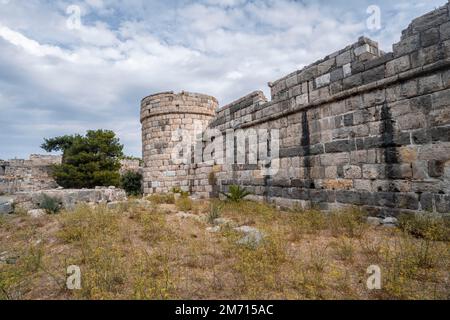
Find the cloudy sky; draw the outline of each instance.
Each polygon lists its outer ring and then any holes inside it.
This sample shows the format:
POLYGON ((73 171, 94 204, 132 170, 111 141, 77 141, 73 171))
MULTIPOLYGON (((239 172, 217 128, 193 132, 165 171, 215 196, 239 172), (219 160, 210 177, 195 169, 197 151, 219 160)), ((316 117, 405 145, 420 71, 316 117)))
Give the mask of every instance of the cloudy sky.
POLYGON ((264 90, 268 96, 267 83, 290 73, 356 41, 360 35, 365 35, 379 42, 383 50, 390 51, 393 43, 399 40, 400 34, 412 19, 444 4, 446 0, 358 0, 334 1, 206 0, 202 1, 172 0, 159 1, 143 0, 82 0, 78 1, 12 0, 0 0, 0 159, 27 157, 31 153, 43 153, 39 147, 45 137, 84 132, 89 129, 111 129, 117 132, 129 155, 141 156, 139 112, 140 99, 149 94, 161 91, 192 91, 213 95, 224 105, 254 90, 264 90), (367 10, 373 4, 381 9, 381 29, 368 28, 367 20, 373 11, 367 10))

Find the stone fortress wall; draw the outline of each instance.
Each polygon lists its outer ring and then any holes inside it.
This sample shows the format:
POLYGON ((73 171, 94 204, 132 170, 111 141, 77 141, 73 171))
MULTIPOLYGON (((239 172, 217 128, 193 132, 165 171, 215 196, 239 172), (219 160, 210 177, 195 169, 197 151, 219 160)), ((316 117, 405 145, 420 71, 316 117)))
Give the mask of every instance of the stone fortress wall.
MULTIPOLYGON (((361 205, 373 214, 393 214, 404 211, 450 212, 450 13, 449 4, 414 20, 402 34, 400 42, 394 44, 392 53, 383 53, 376 42, 362 37, 357 42, 315 63, 270 84, 272 99, 268 101, 262 92, 254 92, 213 113, 217 105, 215 98, 207 97, 192 100, 188 109, 176 101, 185 101, 190 94, 175 95, 166 93, 145 98, 142 103, 143 145, 145 193, 164 192, 173 186, 192 186, 205 185, 201 189, 189 188, 205 197, 211 192, 226 191, 231 184, 246 186, 256 197, 288 206, 297 205, 304 208, 316 206, 326 210, 349 205, 361 205), (279 159, 273 159, 272 164, 277 163, 280 169, 276 175, 261 175, 264 164, 214 163, 196 163, 178 167, 172 164, 170 153, 172 132, 182 125, 189 127, 193 116, 209 123, 209 128, 219 130, 224 134, 240 129, 275 129, 279 131, 279 159)), ((225 152, 236 153, 236 149, 225 152)))

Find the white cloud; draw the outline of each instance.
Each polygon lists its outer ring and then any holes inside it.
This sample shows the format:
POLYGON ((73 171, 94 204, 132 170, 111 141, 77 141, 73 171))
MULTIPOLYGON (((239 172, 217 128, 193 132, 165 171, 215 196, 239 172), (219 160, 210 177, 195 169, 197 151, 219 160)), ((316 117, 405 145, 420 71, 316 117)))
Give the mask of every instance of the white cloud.
POLYGON ((18 32, 14 31, 7 27, 0 25, 0 37, 1 37, 12 44, 20 47, 25 50, 29 54, 40 57, 48 56, 52 56, 64 59, 66 59, 70 57, 62 51, 59 47, 47 45, 41 45, 36 41, 28 38, 22 34, 18 32))
MULTIPOLYGON (((262 89, 268 94, 267 82, 277 79, 357 40, 358 36, 365 32, 366 7, 358 2, 337 4, 282 0, 278 1, 206 0, 202 2, 130 0, 126 2, 114 0, 86 0, 78 2, 82 9, 82 26, 80 30, 69 30, 66 26, 67 17, 66 10, 71 1, 30 0, 26 1, 12 1, 0 9, 0 108, 2 112, 0 138, 20 142, 23 157, 32 152, 39 152, 38 147, 43 137, 100 128, 115 129, 126 146, 126 152, 140 155, 139 102, 144 95, 159 91, 196 91, 216 96, 223 105, 252 91, 262 89)), ((387 49, 413 16, 426 12, 427 8, 417 7, 420 2, 402 0, 393 4, 387 2, 382 6, 385 19, 382 30, 376 34, 387 49), (395 5, 409 3, 409 8, 397 9, 395 5)), ((14 156, 19 148, 2 146, 0 157, 14 156)))

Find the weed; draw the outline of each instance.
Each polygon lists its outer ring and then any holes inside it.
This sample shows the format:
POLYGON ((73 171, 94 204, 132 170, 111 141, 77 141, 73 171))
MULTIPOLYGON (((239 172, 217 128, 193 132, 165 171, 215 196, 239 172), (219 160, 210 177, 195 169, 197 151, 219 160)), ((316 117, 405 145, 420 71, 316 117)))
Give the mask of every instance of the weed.
POLYGON ((48 194, 43 194, 40 201, 39 205, 40 209, 41 209, 45 210, 47 214, 54 214, 58 213, 61 209, 60 199, 53 197, 46 195, 48 194))
POLYGON ((187 197, 189 196, 189 192, 185 191, 184 191, 179 187, 176 187, 172 188, 172 193, 177 194, 178 194, 182 197, 187 197))
POLYGON ((147 201, 148 200, 155 204, 174 204, 175 202, 175 197, 173 193, 171 194, 153 194, 147 197, 147 201))
POLYGON ((238 246, 233 242, 235 253, 236 261, 233 268, 237 273, 238 281, 245 297, 250 298, 261 298, 261 294, 268 289, 276 290, 279 283, 278 279, 280 275, 279 271, 286 258, 286 250, 284 241, 272 236, 267 236, 263 244, 257 248, 250 248, 246 246, 238 246))
POLYGON ((207 217, 207 220, 209 224, 213 225, 215 220, 219 218, 220 218, 222 207, 222 206, 217 203, 213 202, 210 206, 210 210, 207 217))
POLYGON ((352 262, 354 258, 355 253, 355 249, 353 244, 351 240, 349 238, 345 237, 341 237, 338 241, 332 243, 335 250, 335 252, 340 260, 352 262))
POLYGON ((359 240, 360 247, 362 251, 366 256, 369 259, 379 259, 382 251, 383 245, 383 240, 372 237, 366 236, 361 237, 359 240))
POLYGON ((187 212, 192 210, 193 208, 193 203, 191 199, 187 196, 181 196, 180 198, 176 200, 176 206, 179 211, 187 212))
POLYGON ((139 219, 139 223, 142 228, 142 239, 147 241, 153 243, 160 241, 169 235, 164 215, 158 212, 153 212, 151 213, 145 213, 141 215, 139 219))
POLYGON ((306 211, 296 212, 289 214, 287 221, 288 221, 288 225, 291 231, 291 236, 293 241, 301 240, 304 234, 316 234, 322 230, 327 229, 327 219, 323 212, 312 210, 306 211))
POLYGON ((343 234, 351 238, 359 238, 363 236, 368 227, 366 220, 366 215, 359 208, 355 208, 344 210, 339 212, 331 213, 329 219, 330 227, 331 231, 334 236, 339 236, 343 234))
POLYGON ((399 217, 399 228, 405 232, 410 234, 415 237, 420 238, 436 241, 450 241, 450 219, 446 218, 441 215, 433 214, 430 213, 426 214, 410 214, 408 215, 404 214, 399 217))

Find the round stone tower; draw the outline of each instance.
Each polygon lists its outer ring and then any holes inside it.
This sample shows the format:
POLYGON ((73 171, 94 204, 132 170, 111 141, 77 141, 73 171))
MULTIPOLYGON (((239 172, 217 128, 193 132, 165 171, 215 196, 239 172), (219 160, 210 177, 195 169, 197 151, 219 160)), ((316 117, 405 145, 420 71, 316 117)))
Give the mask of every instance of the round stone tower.
POLYGON ((146 194, 170 192, 175 186, 190 192, 195 182, 191 174, 194 152, 185 148, 179 148, 181 144, 197 139, 202 130, 206 129, 211 120, 215 116, 218 105, 218 101, 213 97, 201 94, 183 92, 177 95, 169 91, 148 96, 141 101, 141 109, 142 139, 144 168, 144 193, 146 194))

